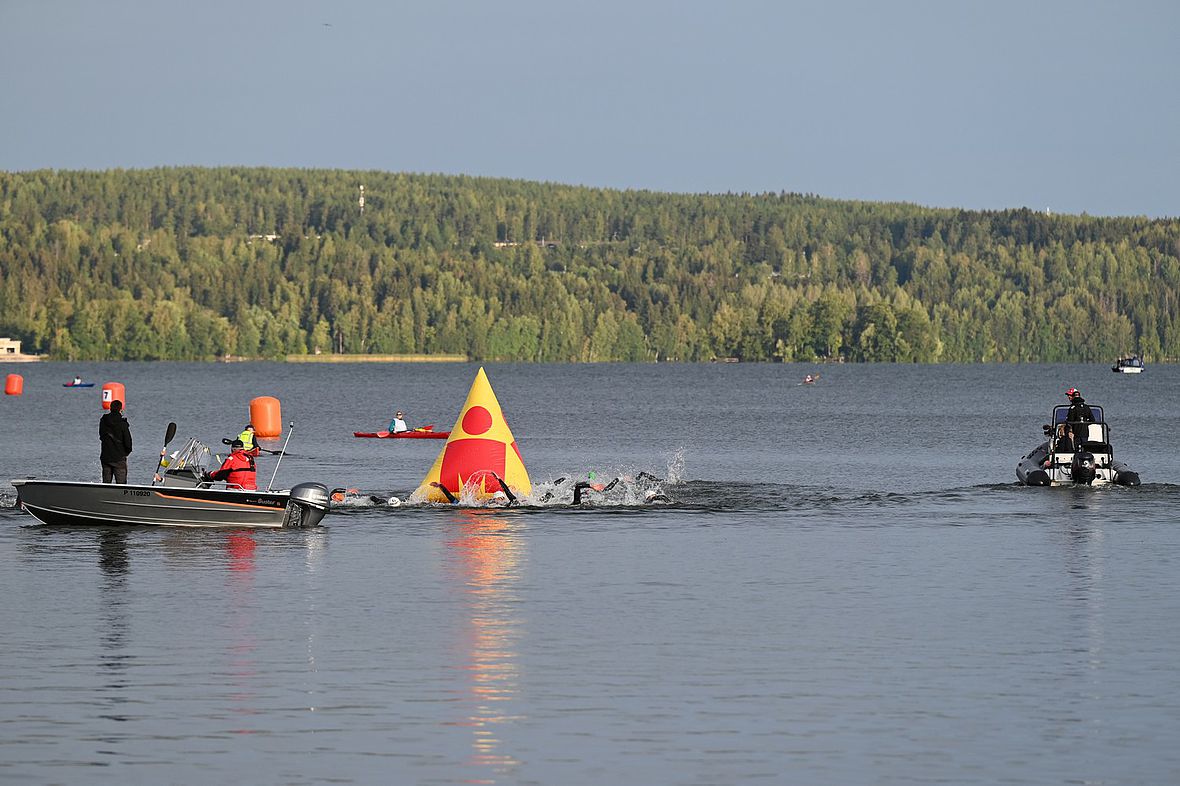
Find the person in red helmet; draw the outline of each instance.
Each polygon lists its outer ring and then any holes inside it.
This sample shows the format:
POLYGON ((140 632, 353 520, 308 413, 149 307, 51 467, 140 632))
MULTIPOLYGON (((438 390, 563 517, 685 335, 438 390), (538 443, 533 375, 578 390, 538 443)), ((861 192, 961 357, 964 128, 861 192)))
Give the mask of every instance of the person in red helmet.
POLYGON ((1088 437, 1088 424, 1094 422, 1093 414, 1090 408, 1086 403, 1080 391, 1071 387, 1066 394, 1071 404, 1066 416, 1066 421, 1074 435, 1074 444, 1079 447, 1088 437))

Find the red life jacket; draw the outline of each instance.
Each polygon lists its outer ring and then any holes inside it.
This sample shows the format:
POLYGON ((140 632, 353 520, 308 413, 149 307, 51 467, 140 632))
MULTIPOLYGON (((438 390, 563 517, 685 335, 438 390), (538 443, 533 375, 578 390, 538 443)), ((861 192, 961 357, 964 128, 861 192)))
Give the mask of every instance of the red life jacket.
POLYGON ((226 481, 228 487, 239 487, 246 490, 256 490, 256 469, 253 456, 241 450, 234 450, 215 474, 215 478, 226 481))

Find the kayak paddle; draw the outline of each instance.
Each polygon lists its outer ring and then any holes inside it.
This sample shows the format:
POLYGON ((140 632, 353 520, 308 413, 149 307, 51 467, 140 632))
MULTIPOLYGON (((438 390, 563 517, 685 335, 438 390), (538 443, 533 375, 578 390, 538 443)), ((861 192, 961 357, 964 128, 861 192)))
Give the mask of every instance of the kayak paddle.
MULTIPOLYGON (((283 450, 278 451, 270 450, 262 447, 256 444, 255 447, 257 447, 259 451, 272 455, 281 456, 290 454, 285 454, 283 450)), ((223 438, 222 441, 224 445, 232 445, 233 440, 227 438, 223 438)))

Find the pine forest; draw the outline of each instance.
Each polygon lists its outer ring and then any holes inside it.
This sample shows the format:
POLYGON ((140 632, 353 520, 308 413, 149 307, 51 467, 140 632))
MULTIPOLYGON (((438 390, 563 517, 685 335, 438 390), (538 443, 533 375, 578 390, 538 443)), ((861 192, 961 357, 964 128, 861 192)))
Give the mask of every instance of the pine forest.
POLYGON ((164 168, 137 170, 0 172, 0 334, 23 340, 26 350, 65 360, 271 358, 327 353, 461 355, 474 360, 557 362, 747 361, 988 362, 1105 362, 1134 351, 1153 361, 1180 358, 1180 220, 1053 215, 1027 210, 969 211, 902 204, 838 201, 800 194, 671 194, 456 176, 260 168, 164 168))

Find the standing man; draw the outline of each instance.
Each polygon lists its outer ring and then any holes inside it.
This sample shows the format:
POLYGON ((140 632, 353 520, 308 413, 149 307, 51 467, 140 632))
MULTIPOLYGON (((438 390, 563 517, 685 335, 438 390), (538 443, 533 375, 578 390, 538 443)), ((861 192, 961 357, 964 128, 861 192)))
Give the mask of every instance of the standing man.
POLYGON ((1088 439, 1088 424, 1094 422, 1093 414, 1090 408, 1086 403, 1080 391, 1075 388, 1070 388, 1066 394, 1071 403, 1065 419, 1073 432, 1075 447, 1080 448, 1082 443, 1088 439))
POLYGON ((114 399, 111 403, 109 412, 101 417, 99 425, 99 435, 101 447, 100 461, 102 466, 102 483, 127 484, 127 457, 132 451, 132 438, 128 422, 122 415, 122 401, 114 399))

